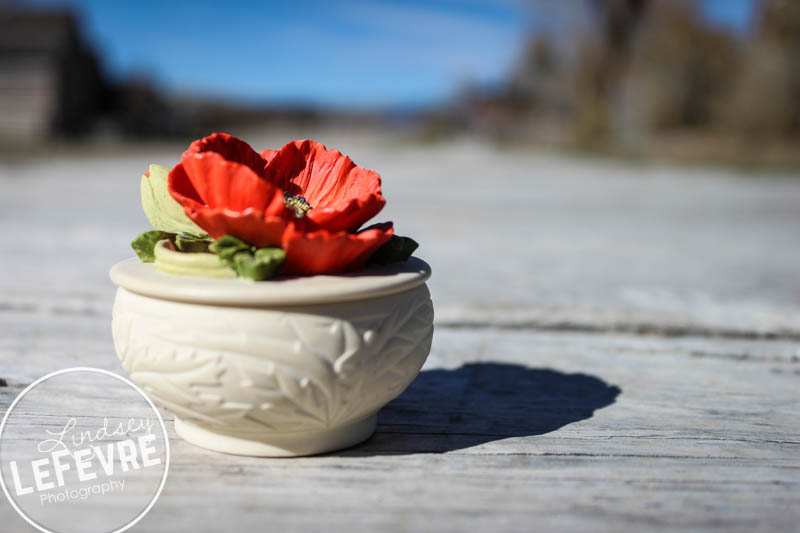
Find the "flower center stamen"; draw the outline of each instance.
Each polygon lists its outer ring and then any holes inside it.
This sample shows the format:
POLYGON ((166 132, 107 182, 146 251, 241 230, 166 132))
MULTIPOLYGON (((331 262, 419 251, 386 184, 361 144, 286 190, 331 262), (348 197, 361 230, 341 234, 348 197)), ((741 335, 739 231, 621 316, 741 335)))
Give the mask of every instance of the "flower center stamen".
POLYGON ((312 207, 303 196, 293 196, 288 192, 284 192, 284 203, 287 209, 289 209, 293 211, 296 218, 303 218, 312 207))

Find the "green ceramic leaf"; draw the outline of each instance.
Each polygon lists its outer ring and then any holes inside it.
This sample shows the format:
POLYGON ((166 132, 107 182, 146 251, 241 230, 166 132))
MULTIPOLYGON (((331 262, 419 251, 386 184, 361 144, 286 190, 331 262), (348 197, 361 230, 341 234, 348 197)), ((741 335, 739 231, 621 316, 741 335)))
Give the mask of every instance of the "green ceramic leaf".
POLYGON ((255 259, 264 262, 272 262, 276 261, 281 263, 285 260, 286 256, 286 252, 282 249, 278 247, 264 247, 256 250, 254 254, 255 259))
POLYGON ((193 235, 186 233, 180 233, 175 235, 174 242, 176 248, 181 252, 198 253, 204 253, 209 251, 209 246, 213 241, 210 237, 193 235))
POLYGON ((142 233, 131 242, 131 246, 139 258, 144 262, 151 262, 155 261, 154 250, 156 243, 169 237, 167 233, 157 230, 152 230, 142 233))
POLYGON ((155 229, 170 233, 187 233, 197 235, 205 235, 205 231, 194 223, 185 213, 182 206, 170 196, 167 188, 168 168, 162 165, 152 164, 149 167, 149 177, 143 174, 140 185, 142 205, 147 218, 155 229))
POLYGON ((368 261, 368 264, 379 265, 384 265, 406 261, 418 247, 418 243, 411 238, 393 235, 390 240, 375 251, 368 261))
POLYGON ((255 281, 259 281, 269 279, 275 276, 285 259, 285 252, 279 248, 264 248, 256 250, 255 255, 248 251, 240 251, 233 256, 233 262, 232 267, 237 273, 239 277, 255 281))
POLYGON ((222 260, 231 263, 235 254, 242 251, 252 251, 253 247, 249 244, 234 236, 230 235, 224 235, 210 244, 209 249, 212 253, 216 253, 222 260))
POLYGON ((273 247, 267 247, 258 249, 232 235, 225 235, 212 243, 209 247, 209 251, 216 253, 220 260, 228 265, 242 278, 257 281, 269 279, 275 276, 285 260, 286 254, 281 248, 273 247))

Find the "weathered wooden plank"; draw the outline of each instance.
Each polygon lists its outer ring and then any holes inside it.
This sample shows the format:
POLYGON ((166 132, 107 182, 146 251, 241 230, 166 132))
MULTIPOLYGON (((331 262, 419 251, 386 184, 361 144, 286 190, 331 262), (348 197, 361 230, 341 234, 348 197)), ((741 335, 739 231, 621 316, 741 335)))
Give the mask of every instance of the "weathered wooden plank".
MULTIPOLYGON (((323 522, 330 530, 462 530, 466 528, 528 530, 532 527, 619 531, 646 529, 793 530, 800 517, 800 436, 798 380, 800 366, 788 343, 777 341, 716 340, 714 356, 693 355, 708 339, 660 339, 655 337, 514 331, 439 329, 429 362, 416 382, 381 414, 377 434, 364 445, 328 456, 290 460, 251 459, 206 452, 173 437, 173 461, 169 483, 158 505, 141 525, 146 531, 167 531, 177 523, 190 530, 215 531, 234 524, 238 528, 264 525, 290 531, 315 529, 323 522), (748 354, 733 361, 724 354, 748 354)), ((109 341, 97 337, 94 348, 82 355, 83 363, 116 368, 109 341)), ((95 324, 97 320, 64 317, 64 329, 49 327, 43 335, 53 340, 65 334, 70 321, 95 324)), ((44 369, 33 356, 18 360, 19 377, 44 369)), ((8 507, 0 506, 1 519, 20 525, 8 507)), ((6 405, 12 395, 7 392, 0 396, 6 405)), ((14 377, 9 392, 20 387, 14 377)), ((4 346, 3 361, 12 358, 4 346)), ((56 353, 54 341, 48 359, 56 353)))

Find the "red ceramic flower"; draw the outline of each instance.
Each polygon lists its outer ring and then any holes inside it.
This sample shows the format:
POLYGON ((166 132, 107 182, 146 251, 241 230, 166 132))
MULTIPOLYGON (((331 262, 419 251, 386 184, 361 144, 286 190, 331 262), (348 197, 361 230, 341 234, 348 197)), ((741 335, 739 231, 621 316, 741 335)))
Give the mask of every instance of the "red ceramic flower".
POLYGON ((385 203, 381 190, 380 176, 374 172, 355 165, 351 159, 314 141, 292 141, 279 150, 265 150, 259 155, 246 143, 230 135, 216 133, 192 143, 169 175, 168 188, 170 193, 194 222, 216 239, 228 233, 259 247, 280 245, 288 254, 282 271, 292 274, 314 274, 340 272, 360 268, 379 247, 390 239, 393 231, 391 223, 378 224, 358 232, 361 226, 380 211, 385 203), (292 200, 302 196, 311 208, 303 214, 287 206, 286 192, 292 200))

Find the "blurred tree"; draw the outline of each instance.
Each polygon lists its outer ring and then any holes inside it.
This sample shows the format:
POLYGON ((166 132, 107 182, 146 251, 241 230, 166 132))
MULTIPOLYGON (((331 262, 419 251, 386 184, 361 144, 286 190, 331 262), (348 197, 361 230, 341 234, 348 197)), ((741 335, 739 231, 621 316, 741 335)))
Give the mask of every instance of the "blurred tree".
POLYGON ((507 138, 525 138, 534 139, 538 142, 552 143, 562 136, 560 129, 568 114, 570 102, 568 96, 563 89, 564 83, 564 71, 562 60, 557 51, 546 36, 539 36, 529 41, 518 66, 500 99, 505 111, 496 113, 503 121, 495 128, 507 138))
POLYGON ((711 27, 696 14, 696 3, 659 0, 652 2, 649 15, 637 37, 629 71, 624 82, 631 89, 625 92, 629 97, 622 105, 635 106, 635 110, 627 115, 636 117, 644 131, 652 131, 707 127, 714 123, 721 112, 720 108, 738 74, 741 54, 736 40, 729 34, 711 27))
POLYGON ((558 68, 555 52, 547 39, 542 35, 531 40, 527 46, 521 62, 510 80, 507 97, 510 105, 520 112, 528 112, 552 106, 556 97, 557 91, 553 84, 558 68))
POLYGON ((727 121, 737 134, 749 141, 758 140, 765 141, 779 137, 797 139, 800 135, 800 2, 792 0, 761 0, 759 6, 760 18, 757 33, 746 53, 745 66, 725 113, 727 121))
MULTIPOLYGON (((733 30, 713 23, 698 0, 587 0, 568 4, 585 6, 583 11, 567 10, 567 19, 556 22, 558 30, 570 35, 567 41, 559 34, 540 32, 531 36, 517 68, 502 91, 489 95, 480 92, 459 109, 463 124, 503 140, 542 143, 569 142, 578 147, 644 155, 665 155, 694 160, 723 160, 745 164, 799 165, 800 153, 796 148, 800 137, 800 0, 755 0, 756 18, 748 29, 733 30), (736 143, 737 136, 746 142, 736 143)), ((531 0, 539 10, 544 6, 531 0)))
POLYGON ((574 134, 579 145, 590 146, 603 142, 609 138, 612 127, 612 102, 620 85, 620 80, 628 67, 635 36, 650 4, 650 0, 588 0, 598 25, 588 37, 579 51, 573 79, 574 134))

